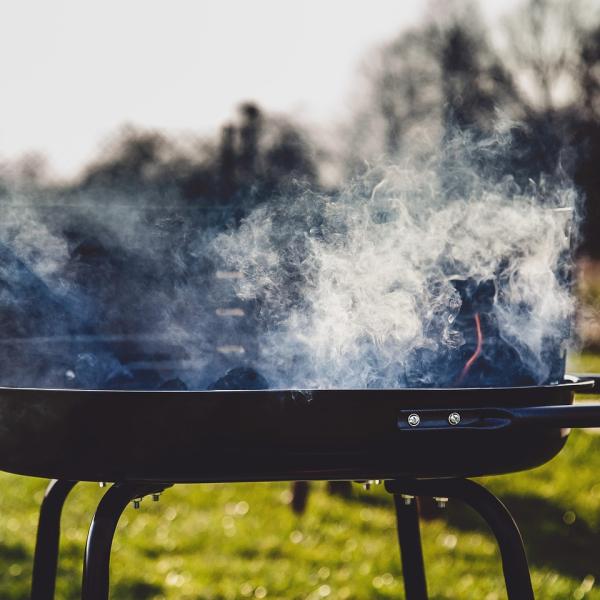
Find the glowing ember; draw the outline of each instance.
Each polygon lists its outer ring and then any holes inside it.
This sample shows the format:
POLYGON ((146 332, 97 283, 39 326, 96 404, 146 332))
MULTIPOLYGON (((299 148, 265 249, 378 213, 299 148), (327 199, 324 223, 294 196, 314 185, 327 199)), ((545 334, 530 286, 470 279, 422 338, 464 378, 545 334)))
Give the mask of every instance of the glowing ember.
POLYGON ((476 328, 477 339, 477 343, 476 348, 473 354, 468 360, 465 365, 457 382, 459 383, 464 380, 472 366, 477 359, 481 353, 483 344, 483 337, 480 318, 479 313, 475 313, 474 317, 476 328))

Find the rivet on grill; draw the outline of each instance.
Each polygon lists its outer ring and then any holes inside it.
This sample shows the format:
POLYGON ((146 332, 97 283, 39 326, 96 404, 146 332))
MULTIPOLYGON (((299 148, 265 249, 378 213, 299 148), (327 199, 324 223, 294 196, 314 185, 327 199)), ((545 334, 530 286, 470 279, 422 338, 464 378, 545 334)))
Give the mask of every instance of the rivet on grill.
POLYGON ((153 494, 152 495, 152 499, 154 502, 158 502, 160 499, 160 493, 155 493, 153 494))
POLYGON ((99 487, 102 488, 106 487, 107 483, 105 482, 98 482, 99 487))
POLYGON ((401 496, 406 506, 410 506, 412 503, 414 499, 414 497, 413 495, 403 494, 401 496))
POLYGON ((141 504, 142 498, 136 498, 132 500, 133 508, 135 509, 139 509, 141 504))
POLYGON ((442 509, 446 507, 448 500, 448 498, 446 497, 435 497, 434 500, 436 501, 438 508, 442 509))
POLYGON ((369 481, 367 481, 363 483, 363 489, 367 491, 369 491, 371 486, 371 482, 369 481))
POLYGON ((457 425, 460 423, 461 419, 460 414, 456 412, 452 412, 448 417, 448 421, 450 425, 457 425))
POLYGON ((409 415, 407 420, 409 425, 412 427, 417 427, 420 423, 420 418, 418 414, 414 413, 413 413, 409 415))

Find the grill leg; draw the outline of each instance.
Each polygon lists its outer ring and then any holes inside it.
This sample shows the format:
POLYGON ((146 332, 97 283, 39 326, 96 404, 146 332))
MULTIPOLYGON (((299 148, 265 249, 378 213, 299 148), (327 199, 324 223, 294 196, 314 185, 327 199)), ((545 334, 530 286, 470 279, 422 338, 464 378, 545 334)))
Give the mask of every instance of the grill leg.
POLYGON ((82 600, 109 600, 109 573, 111 548, 114 535, 119 518, 129 502, 149 494, 159 493, 172 484, 153 484, 115 483, 105 494, 99 504, 91 524, 86 545, 84 561, 82 589, 82 600))
POLYGON ((418 509, 416 499, 412 498, 408 502, 398 494, 394 494, 394 499, 397 522, 397 530, 401 556, 406 600, 428 600, 426 581, 420 534, 418 509))
POLYGON ((497 540, 501 555, 508 600, 534 600, 528 564, 521 536, 517 526, 508 510, 497 497, 482 486, 470 480, 460 479, 448 479, 450 480, 396 481, 386 482, 386 487, 392 494, 405 493, 416 495, 423 495, 447 497, 462 500, 480 514, 489 525, 497 540))
POLYGON ((34 556, 31 590, 31 600, 53 600, 54 596, 58 561, 60 534, 60 522, 62 509, 67 496, 77 483, 77 481, 51 480, 46 489, 40 510, 34 556))

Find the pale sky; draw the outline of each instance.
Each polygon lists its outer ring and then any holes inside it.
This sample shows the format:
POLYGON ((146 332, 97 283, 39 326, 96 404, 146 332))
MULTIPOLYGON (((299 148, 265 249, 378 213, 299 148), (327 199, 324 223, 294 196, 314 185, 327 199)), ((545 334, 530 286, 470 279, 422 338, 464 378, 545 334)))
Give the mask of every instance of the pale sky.
MULTIPOLYGON (((33 150, 47 155, 54 174, 68 178, 93 156, 97 144, 124 122, 176 131, 193 131, 210 134, 232 114, 241 100, 256 100, 268 111, 292 113, 309 123, 328 123, 340 117, 348 106, 356 83, 356 70, 369 49, 420 21, 431 3, 421 0, 0 0, 0 160, 17 157, 33 150)), ((482 3, 488 18, 494 18, 517 0, 482 3)))

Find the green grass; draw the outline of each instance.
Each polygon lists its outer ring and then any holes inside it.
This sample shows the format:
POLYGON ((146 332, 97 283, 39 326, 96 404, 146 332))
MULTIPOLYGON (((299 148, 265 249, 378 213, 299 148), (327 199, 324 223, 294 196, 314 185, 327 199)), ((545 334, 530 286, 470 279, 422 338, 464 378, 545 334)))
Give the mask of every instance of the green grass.
MULTIPOLYGON (((167 490, 159 504, 145 499, 139 512, 128 507, 119 524, 112 555, 112 597, 118 600, 272 598, 301 599, 376 599, 404 597, 391 500, 380 487, 368 492, 356 487, 351 500, 327 495, 323 484, 313 484, 306 514, 297 518, 289 508, 290 493, 288 484, 184 485, 167 490)), ((485 483, 506 502, 521 527, 530 560, 535 591, 539 599, 600 599, 600 437, 576 430, 562 453, 548 465, 529 472, 487 479, 485 483)), ((422 530, 431 599, 499 600, 505 597, 499 555, 490 534, 480 518, 460 504, 452 501, 440 519, 424 523, 422 530)), ((1 474, 0 483, 0 600, 28 598, 38 508, 46 481, 1 474)), ((79 484, 65 506, 57 599, 79 598, 82 555, 90 517, 103 491, 93 484, 79 484)), ((600 369, 600 357, 583 357, 574 367, 580 369, 600 369)))
POLYGON ((600 354, 596 354, 589 352, 585 352, 581 354, 570 358, 568 366, 568 370, 575 373, 579 372, 600 373, 600 354))

